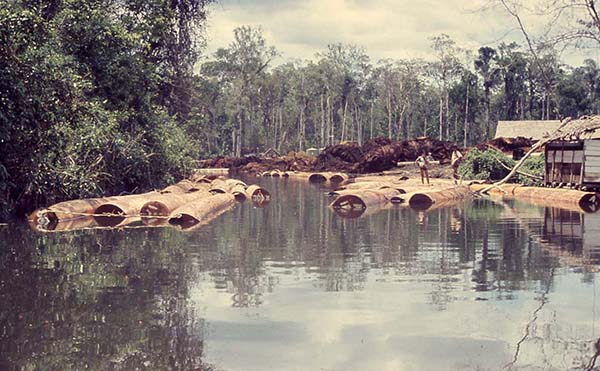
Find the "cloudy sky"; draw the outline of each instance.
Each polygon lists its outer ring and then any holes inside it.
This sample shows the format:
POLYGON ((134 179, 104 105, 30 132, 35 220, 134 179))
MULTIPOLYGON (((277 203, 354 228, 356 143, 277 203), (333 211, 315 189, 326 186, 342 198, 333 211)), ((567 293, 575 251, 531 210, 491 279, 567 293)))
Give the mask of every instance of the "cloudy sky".
MULTIPOLYGON (((483 45, 496 45, 500 42, 516 41, 523 44, 522 36, 513 19, 499 9, 480 11, 484 0, 287 0, 220 0, 211 7, 207 31, 209 56, 218 48, 227 46, 233 39, 233 29, 242 25, 262 26, 267 43, 276 47, 283 54, 279 63, 289 59, 313 59, 315 54, 331 43, 341 42, 360 45, 366 49, 373 62, 385 58, 432 58, 429 38, 446 32, 459 46, 474 50, 483 45)), ((563 54, 563 59, 570 64, 580 64, 585 57, 598 58, 600 53, 596 50, 587 54, 567 52, 563 54)), ((530 31, 541 30, 541 18, 524 16, 525 25, 530 31)))

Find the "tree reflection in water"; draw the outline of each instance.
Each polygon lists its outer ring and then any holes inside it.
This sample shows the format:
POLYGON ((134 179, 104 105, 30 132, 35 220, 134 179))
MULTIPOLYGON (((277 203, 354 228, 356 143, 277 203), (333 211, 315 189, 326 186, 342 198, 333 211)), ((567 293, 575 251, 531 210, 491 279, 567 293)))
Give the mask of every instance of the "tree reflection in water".
POLYGON ((0 369, 128 370, 133 369, 212 369, 205 361, 207 325, 189 296, 193 286, 206 281, 236 309, 266 307, 270 295, 280 289, 283 279, 310 280, 313 290, 334 295, 372 290, 379 283, 414 283, 424 290, 422 301, 438 313, 453 311, 452 304, 474 300, 500 303, 532 295, 531 312, 523 315, 527 322, 513 324, 519 337, 510 340, 515 363, 507 363, 507 368, 534 365, 546 368, 582 367, 593 364, 597 338, 581 324, 561 320, 563 309, 552 300, 565 289, 555 293, 556 272, 565 269, 577 270, 587 286, 595 281, 597 244, 593 235, 574 235, 576 231, 594 232, 596 214, 576 215, 530 206, 496 203, 485 200, 417 213, 407 208, 393 208, 355 219, 343 219, 330 211, 322 189, 299 182, 264 180, 274 199, 266 208, 257 209, 246 203, 199 230, 186 234, 170 228, 118 230, 85 230, 46 234, 33 233, 22 227, 0 229, 0 299, 4 303, 0 315, 0 369), (566 224, 571 232, 564 234, 566 224))
POLYGON ((163 242, 185 237, 165 229, 138 230, 126 233, 110 231, 79 231, 62 234, 32 234, 19 228, 2 231, 2 240, 11 242, 0 250, 0 298, 2 305, 0 341, 1 369, 123 370, 142 369, 208 369, 202 362, 204 322, 196 317, 188 303, 188 289, 191 272, 189 264, 177 244, 163 242), (146 241, 164 241, 151 247, 146 241))

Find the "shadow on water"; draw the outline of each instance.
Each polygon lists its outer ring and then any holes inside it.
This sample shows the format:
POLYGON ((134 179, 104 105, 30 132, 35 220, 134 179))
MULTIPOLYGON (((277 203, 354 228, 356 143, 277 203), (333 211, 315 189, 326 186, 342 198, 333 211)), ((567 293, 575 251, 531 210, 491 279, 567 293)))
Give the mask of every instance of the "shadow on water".
POLYGON ((290 179, 254 179, 271 192, 272 201, 260 209, 248 201, 193 232, 184 233, 166 226, 158 228, 87 229, 54 233, 35 233, 22 226, 0 229, 0 355, 0 369, 188 370, 193 369, 311 369, 325 366, 334 369, 382 369, 384 362, 399 362, 412 369, 461 368, 496 369, 518 367, 560 368, 565 364, 580 370, 592 364, 596 350, 595 313, 586 306, 595 290, 595 276, 600 258, 599 214, 585 214, 521 204, 475 200, 450 207, 422 211, 393 207, 345 219, 329 209, 325 186, 308 184, 290 179), (284 329, 272 335, 279 340, 276 352, 265 338, 279 322, 303 329, 286 333, 284 329), (360 361, 349 362, 358 350, 350 345, 364 338, 371 340, 360 361), (314 343, 312 330, 326 339, 334 327, 339 332, 334 342, 314 343), (362 311, 357 321, 342 322, 345 317, 357 315, 356 306, 362 311), (432 360, 428 348, 441 351, 439 360, 432 360), (248 311, 268 320, 264 323, 247 317, 248 311), (303 359, 294 359, 297 345, 303 348, 303 359), (260 364, 259 360, 271 357, 281 363, 260 364), (323 350, 347 361, 322 356, 323 350), (333 319, 315 321, 320 316, 333 319), (248 355, 238 349, 249 348, 248 355))

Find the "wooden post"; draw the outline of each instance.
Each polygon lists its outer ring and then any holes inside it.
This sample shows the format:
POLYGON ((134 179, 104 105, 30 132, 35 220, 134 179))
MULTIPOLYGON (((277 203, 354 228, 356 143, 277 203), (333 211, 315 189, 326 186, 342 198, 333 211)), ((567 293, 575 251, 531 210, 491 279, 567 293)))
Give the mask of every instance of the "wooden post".
POLYGON ((586 156, 585 155, 585 140, 584 142, 584 146, 582 152, 582 161, 580 167, 580 177, 579 184, 580 188, 583 187, 584 175, 584 168, 586 156))
POLYGON ((560 175, 559 177, 560 183, 563 183, 563 177, 564 159, 564 142, 563 145, 561 149, 561 164, 559 168, 560 175))
POLYGON ((575 150, 572 150, 572 157, 571 162, 569 167, 570 169, 569 183, 572 187, 573 181, 573 174, 574 160, 574 156, 575 150))
POLYGON ((553 152, 552 160, 551 171, 549 183, 551 186, 554 181, 556 168, 556 155, 557 151, 555 150, 551 151, 553 152))

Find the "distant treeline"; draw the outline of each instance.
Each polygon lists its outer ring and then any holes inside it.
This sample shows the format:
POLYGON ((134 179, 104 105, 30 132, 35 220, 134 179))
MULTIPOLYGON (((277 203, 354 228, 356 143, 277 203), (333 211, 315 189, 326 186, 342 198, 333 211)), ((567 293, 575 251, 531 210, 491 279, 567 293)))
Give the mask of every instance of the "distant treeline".
POLYGON ((497 119, 550 119, 598 112, 600 104, 599 68, 591 59, 577 69, 561 64, 552 49, 539 53, 535 60, 516 44, 483 47, 476 51, 461 50, 446 34, 431 39, 437 60, 386 60, 373 63, 362 48, 351 45, 331 44, 311 61, 295 61, 274 65, 280 53, 266 42, 259 28, 241 27, 234 30, 234 41, 198 65, 198 53, 208 0, 136 0, 112 1, 58 0, 46 1, 8 0, 0 10, 0 216, 66 199, 127 192, 158 187, 187 174, 198 158, 211 155, 239 155, 274 148, 281 152, 324 146, 350 140, 362 142, 376 135, 401 139, 424 135, 471 144, 489 137, 497 119))
POLYGON ((283 151, 320 147, 349 140, 362 142, 372 137, 382 136, 394 139, 405 139, 417 136, 429 136, 470 145, 487 139, 493 135, 497 120, 554 119, 600 112, 600 70, 594 60, 586 60, 583 66, 574 68, 560 62, 555 51, 551 49, 540 50, 534 56, 516 43, 480 47, 477 51, 460 48, 449 36, 443 34, 429 40, 436 60, 382 60, 373 64, 363 48, 353 45, 331 44, 312 60, 290 62, 269 68, 278 53, 275 48, 267 46, 259 28, 241 27, 234 31, 235 39, 227 48, 219 49, 210 60, 202 64, 197 79, 197 95, 193 110, 198 113, 205 137, 203 151, 207 153, 241 154, 271 147, 283 151))

